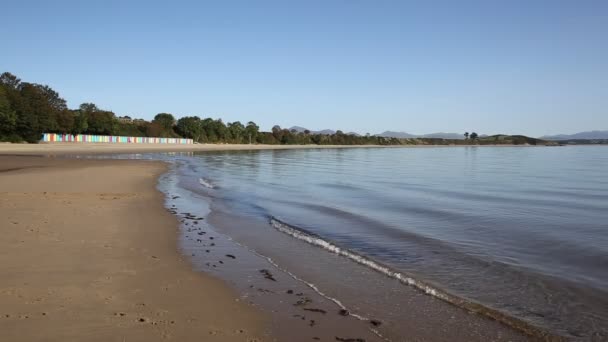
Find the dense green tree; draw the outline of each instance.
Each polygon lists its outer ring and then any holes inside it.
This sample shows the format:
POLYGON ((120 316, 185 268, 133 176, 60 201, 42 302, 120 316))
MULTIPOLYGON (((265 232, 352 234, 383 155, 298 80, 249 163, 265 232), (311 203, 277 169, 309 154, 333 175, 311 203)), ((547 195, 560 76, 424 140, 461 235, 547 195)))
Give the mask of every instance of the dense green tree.
POLYGON ((84 133, 88 131, 88 115, 87 113, 80 110, 75 110, 77 111, 72 111, 72 115, 74 116, 74 122, 71 133, 74 134, 80 134, 84 133))
POLYGON ((291 145, 297 143, 297 140, 295 134, 291 133, 289 129, 282 129, 280 135, 280 140, 281 144, 291 145))
POLYGON ((80 112, 86 113, 90 113, 95 112, 101 110, 93 103, 82 103, 79 107, 80 112))
POLYGON ((237 121, 236 122, 228 123, 227 127, 232 141, 231 142, 239 144, 243 142, 243 138, 245 131, 245 127, 241 122, 237 121))
POLYGON ((17 90, 21 82, 19 78, 12 74, 8 72, 5 72, 0 75, 0 84, 4 85, 6 88, 11 89, 17 90))
POLYGON ((63 132, 67 126, 71 126, 69 115, 65 115, 67 108, 65 100, 60 97, 58 93, 48 86, 23 82, 13 74, 6 72, 0 75, 0 85, 3 90, 3 98, 9 102, 9 108, 8 112, 5 111, 3 119, 4 123, 4 135, 18 136, 29 142, 37 142, 44 131, 53 132, 63 132), (9 126, 11 127, 11 132, 6 131, 9 126))
POLYGON ((46 105, 56 112, 67 110, 67 105, 65 99, 61 98, 59 94, 47 85, 35 85, 46 101, 46 105))
POLYGON ((281 142, 283 138, 283 131, 279 125, 276 125, 272 127, 272 134, 276 141, 281 142))
POLYGON ((17 142, 24 140, 17 132, 17 114, 15 109, 15 105, 19 100, 19 88, 21 80, 14 75, 8 72, 4 72, 0 76, 0 140, 13 141, 17 142))
POLYGON ((478 134, 476 132, 472 132, 470 135, 470 139, 472 140, 476 140, 478 138, 478 134))
POLYGON ((270 132, 259 132, 257 136, 257 137, 256 141, 261 144, 278 144, 279 142, 275 139, 274 135, 270 132))
POLYGON ((226 126, 223 122, 222 119, 217 119, 212 122, 212 128, 214 133, 217 138, 216 142, 227 142, 228 130, 226 126))
POLYGON ((75 119, 74 113, 67 109, 61 111, 56 114, 56 132, 64 134, 72 133, 74 125, 75 119))
POLYGON ((203 128, 202 123, 200 118, 195 116, 189 117, 184 117, 177 120, 176 129, 177 133, 183 137, 191 139, 198 142, 201 138, 203 132, 203 128))
POLYGON ((153 131, 158 132, 156 136, 163 137, 177 137, 176 133, 174 132, 173 128, 176 122, 174 116, 168 113, 158 113, 154 118, 151 123, 161 128, 160 133, 156 127, 152 128, 153 131))
POLYGON ((57 118, 61 112, 67 109, 66 103, 57 93, 47 86, 29 83, 21 83, 19 86, 19 99, 13 104, 17 115, 16 132, 28 142, 36 142, 40 140, 43 132, 58 132, 57 118))
POLYGON ((17 135, 15 134, 16 124, 16 115, 15 111, 11 108, 9 100, 4 87, 0 85, 0 140, 7 139, 12 136, 17 135))
POLYGON ((172 129, 174 124, 175 124, 175 119, 173 115, 168 113, 158 113, 154 118, 152 122, 156 123, 163 127, 167 131, 172 129))
POLYGON ((80 112, 75 121, 79 127, 77 129, 84 133, 103 135, 114 135, 118 125, 115 114, 113 112, 100 109, 93 103, 84 103, 80 105, 80 112))
POLYGON ((114 135, 123 136, 135 136, 133 137, 147 136, 146 131, 148 125, 140 125, 136 123, 124 122, 118 121, 116 125, 114 135))
POLYGON ((146 136, 155 137, 161 137, 164 133, 164 127, 157 123, 153 122, 152 122, 146 125, 146 136))
POLYGON ((201 121, 201 126, 202 130, 201 137, 201 141, 206 142, 213 143, 218 141, 218 139, 214 129, 214 120, 211 118, 206 118, 202 120, 201 121))
POLYGON ((259 126, 254 123, 253 121, 248 121, 246 128, 245 126, 246 143, 250 144, 257 141, 257 137, 259 132, 259 126))

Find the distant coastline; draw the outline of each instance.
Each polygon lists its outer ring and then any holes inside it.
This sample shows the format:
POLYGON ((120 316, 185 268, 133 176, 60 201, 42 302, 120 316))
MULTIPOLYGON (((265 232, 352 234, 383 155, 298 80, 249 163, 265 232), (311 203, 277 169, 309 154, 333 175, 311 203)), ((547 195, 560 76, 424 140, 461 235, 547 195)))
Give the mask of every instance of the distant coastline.
POLYGON ((498 145, 381 145, 273 145, 256 144, 254 145, 240 144, 193 144, 189 145, 167 144, 163 145, 157 144, 126 144, 104 143, 51 143, 29 144, 0 143, 0 155, 54 155, 77 154, 128 154, 151 153, 175 153, 225 151, 277 150, 308 149, 331 149, 354 148, 426 148, 475 147, 545 147, 545 145, 508 145, 504 144, 498 145))
POLYGON ((69 109, 65 100, 57 92, 47 85, 25 82, 9 72, 5 72, 0 75, 0 142, 22 143, 20 142, 37 143, 50 134, 71 137, 80 135, 122 137, 131 137, 135 139, 143 139, 188 140, 192 142, 208 144, 281 145, 320 145, 329 146, 394 145, 398 146, 409 145, 553 145, 558 143, 524 136, 500 134, 489 136, 466 132, 462 134, 432 134, 424 136, 404 135, 395 135, 388 131, 378 135, 349 133, 338 130, 311 131, 297 126, 287 129, 276 125, 269 131, 262 131, 254 121, 243 123, 239 121, 225 122, 221 119, 194 115, 177 118, 172 113, 159 113, 150 121, 125 115, 120 116, 111 111, 102 109, 93 103, 83 103, 76 109, 69 109))

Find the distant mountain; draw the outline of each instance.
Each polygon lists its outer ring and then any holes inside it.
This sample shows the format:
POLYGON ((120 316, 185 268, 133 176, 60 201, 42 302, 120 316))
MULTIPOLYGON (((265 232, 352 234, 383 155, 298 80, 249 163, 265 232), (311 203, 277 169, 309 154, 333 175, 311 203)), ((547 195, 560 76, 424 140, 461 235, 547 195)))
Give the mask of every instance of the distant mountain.
POLYGON ((429 138, 452 139, 464 139, 464 135, 457 133, 445 133, 441 132, 421 135, 416 135, 405 132, 386 131, 382 133, 376 135, 383 137, 406 138, 429 138))
POLYGON ((585 132, 581 132, 573 134, 568 135, 564 134, 555 135, 551 136, 544 136, 539 139, 548 140, 574 140, 578 139, 582 140, 593 139, 608 139, 608 131, 589 131, 585 132))
POLYGON ((377 136, 384 137, 403 138, 414 138, 418 136, 414 135, 405 132, 387 131, 386 131, 379 134, 377 134, 377 136))
MULTIPOLYGON (((464 135, 459 133, 450 133, 440 132, 428 134, 419 135, 411 134, 406 132, 392 131, 386 131, 379 134, 376 134, 376 136, 385 137, 391 137, 403 139, 416 138, 429 138, 450 139, 464 140, 464 135)), ((331 135, 336 133, 336 131, 328 129, 317 131, 309 130, 313 134, 318 134, 331 135)), ((289 128, 290 131, 294 130, 298 132, 303 132, 307 130, 307 128, 299 126, 293 126, 289 128)), ((345 134, 359 136, 361 135, 355 132, 350 132, 345 134)), ((487 137, 487 135, 479 135, 479 137, 487 137)))
MULTIPOLYGON (((316 131, 311 130, 309 131, 313 134, 317 134, 330 135, 335 134, 335 130, 325 129, 324 130, 316 131)), ((291 130, 295 130, 300 133, 301 133, 309 129, 299 126, 293 126, 289 128, 290 132, 291 130)))
POLYGON ((301 133, 307 130, 306 128, 299 126, 293 126, 289 128, 290 131, 294 130, 300 133, 301 133))

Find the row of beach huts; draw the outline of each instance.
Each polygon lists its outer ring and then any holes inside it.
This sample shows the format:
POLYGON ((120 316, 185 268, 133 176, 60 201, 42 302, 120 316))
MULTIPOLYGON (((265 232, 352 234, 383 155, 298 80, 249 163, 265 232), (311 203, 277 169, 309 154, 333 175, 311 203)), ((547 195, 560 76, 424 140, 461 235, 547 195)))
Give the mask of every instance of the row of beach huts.
POLYGON ((90 143, 124 143, 147 144, 193 144, 193 139, 177 138, 144 137, 114 136, 96 135, 76 134, 78 135, 67 134, 44 133, 41 142, 45 142, 49 143, 56 142, 67 142, 90 143))

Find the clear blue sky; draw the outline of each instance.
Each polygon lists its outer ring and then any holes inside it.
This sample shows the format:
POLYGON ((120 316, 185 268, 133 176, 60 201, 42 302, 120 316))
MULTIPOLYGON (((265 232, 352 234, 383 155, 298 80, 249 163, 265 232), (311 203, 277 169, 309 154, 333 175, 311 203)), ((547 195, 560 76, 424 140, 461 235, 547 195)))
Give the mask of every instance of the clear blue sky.
POLYGON ((283 1, 210 1, 206 2, 152 1, 12 1, 2 4, 0 71, 9 71, 27 81, 48 84, 60 93, 73 109, 83 102, 92 102, 117 114, 151 119, 157 112, 171 112, 178 117, 189 115, 220 117, 227 121, 255 121, 265 130, 277 123, 283 127, 298 125, 313 129, 329 128, 372 133, 394 130, 416 133, 476 131, 482 133, 520 133, 534 136, 608 128, 608 1, 546 0, 507 1, 491 0, 469 1, 330 1, 283 1))

